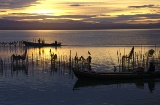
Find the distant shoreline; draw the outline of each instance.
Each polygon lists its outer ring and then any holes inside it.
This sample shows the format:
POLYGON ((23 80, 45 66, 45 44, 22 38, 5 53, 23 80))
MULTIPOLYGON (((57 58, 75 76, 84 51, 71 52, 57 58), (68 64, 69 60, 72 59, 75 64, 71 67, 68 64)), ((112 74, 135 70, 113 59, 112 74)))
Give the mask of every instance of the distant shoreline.
POLYGON ((0 30, 98 30, 115 29, 160 29, 160 23, 144 24, 134 24, 118 23, 94 23, 78 22, 74 22, 58 23, 45 23, 33 21, 34 22, 20 21, 16 21, 10 20, 0 19, 0 30))
POLYGON ((133 29, 138 30, 143 30, 147 29, 145 30, 149 29, 153 29, 158 30, 159 29, 160 31, 160 28, 107 28, 105 29, 0 29, 1 30, 126 30, 124 29, 128 30, 127 29, 135 30, 133 29))

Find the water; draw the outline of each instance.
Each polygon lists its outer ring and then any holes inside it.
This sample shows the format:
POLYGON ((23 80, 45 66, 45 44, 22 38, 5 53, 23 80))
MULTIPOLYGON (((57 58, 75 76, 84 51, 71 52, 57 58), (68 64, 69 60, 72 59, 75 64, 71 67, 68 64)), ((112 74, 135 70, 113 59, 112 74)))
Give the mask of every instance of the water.
POLYGON ((129 29, 123 29, 117 30, 119 29, 115 30, 79 30, 70 31, 64 30, 33 30, 11 31, 13 30, 7 31, 0 31, 0 37, 1 37, 0 41, 5 41, 3 40, 10 41, 15 41, 26 40, 33 41, 33 39, 44 38, 46 42, 50 43, 56 41, 54 40, 60 41, 64 44, 62 45, 78 45, 83 46, 81 45, 88 46, 94 46, 92 47, 99 46, 118 45, 158 45, 160 44, 159 40, 160 36, 159 37, 160 29, 153 29, 149 30, 143 29, 139 30, 129 29))
POLYGON ((12 54, 21 54, 25 51, 26 47, 13 47, 15 46, 8 47, 0 46, 0 58, 5 61, 5 65, 0 72, 0 104, 5 105, 14 105, 12 104, 24 105, 65 105, 120 105, 118 104, 125 105, 153 105, 159 105, 160 95, 160 80, 142 81, 108 81, 104 82, 88 81, 78 81, 70 69, 66 67, 59 69, 51 69, 50 58, 50 49, 60 57, 68 57, 71 50, 73 58, 75 55, 87 57, 90 50, 92 58, 91 67, 92 65, 92 70, 99 72, 106 72, 114 70, 114 66, 119 64, 117 57, 117 51, 123 55, 128 54, 133 46, 135 46, 135 51, 139 53, 146 53, 150 49, 154 49, 157 53, 157 57, 159 53, 160 37, 159 35, 160 31, 159 29, 152 29, 148 30, 79 30, 70 31, 64 30, 11 30, 7 31, 3 30, 0 31, 0 42, 5 42, 26 40, 31 41, 40 38, 44 38, 46 43, 51 43, 56 40, 62 42, 63 46, 56 48, 52 47, 42 48, 27 48, 29 63, 23 67, 19 68, 14 68, 10 62, 10 58, 12 54))

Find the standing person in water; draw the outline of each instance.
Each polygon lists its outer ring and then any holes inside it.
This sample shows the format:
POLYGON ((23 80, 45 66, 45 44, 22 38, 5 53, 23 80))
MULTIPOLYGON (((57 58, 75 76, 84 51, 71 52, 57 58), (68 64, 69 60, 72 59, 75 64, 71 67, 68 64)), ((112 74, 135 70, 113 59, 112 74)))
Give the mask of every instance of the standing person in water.
POLYGON ((40 37, 38 40, 38 43, 40 43, 40 37))

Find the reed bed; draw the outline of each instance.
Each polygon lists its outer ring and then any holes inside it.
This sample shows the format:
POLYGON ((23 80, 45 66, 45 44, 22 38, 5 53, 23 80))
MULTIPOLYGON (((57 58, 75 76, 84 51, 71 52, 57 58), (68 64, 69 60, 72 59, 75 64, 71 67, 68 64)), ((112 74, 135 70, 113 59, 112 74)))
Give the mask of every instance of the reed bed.
POLYGON ((154 49, 151 49, 147 51, 145 51, 145 46, 144 48, 141 45, 141 50, 136 52, 133 52, 133 53, 130 59, 128 59, 126 58, 130 55, 129 54, 125 54, 125 48, 124 50, 124 55, 122 55, 123 52, 119 51, 121 50, 117 50, 117 59, 118 63, 117 68, 118 66, 119 71, 127 71, 134 70, 138 68, 144 68, 144 69, 146 72, 149 68, 149 66, 151 62, 154 63, 155 67, 156 72, 157 71, 160 71, 160 50, 156 48, 156 45, 154 49), (123 58, 123 57, 125 57, 124 61, 123 58), (144 51, 143 53, 143 48, 144 50, 144 51), (152 53, 152 54, 149 53, 153 52, 152 53))
MULTIPOLYGON (((28 68, 33 68, 37 70, 44 70, 53 72, 57 72, 58 70, 62 72, 65 72, 65 70, 69 70, 69 74, 70 73, 72 72, 72 68, 76 67, 77 68, 87 69, 91 68, 92 63, 90 64, 91 61, 89 62, 86 57, 85 59, 83 56, 77 57, 77 52, 76 55, 73 55, 71 49, 69 55, 61 54, 53 52, 50 50, 49 54, 44 51, 45 50, 40 50, 37 48, 33 48, 34 50, 27 52, 26 58, 24 61, 20 60, 13 62, 12 62, 11 58, 11 54, 22 55, 26 49, 28 50, 30 50, 25 47, 15 48, 5 46, 6 49, 7 47, 7 52, 10 53, 10 55, 4 56, 0 58, 0 70, 3 71, 7 69, 14 71, 19 70, 24 70, 26 74, 28 70, 28 68)), ((124 47, 124 51, 117 50, 117 59, 118 65, 114 65, 115 69, 114 71, 116 72, 125 71, 129 71, 134 70, 140 67, 144 68, 145 71, 147 71, 149 67, 149 63, 152 62, 154 62, 156 70, 156 71, 160 70, 160 50, 156 48, 156 45, 154 49, 154 53, 152 55, 148 56, 148 51, 143 50, 146 48, 141 47, 141 50, 136 52, 134 51, 132 56, 131 59, 124 59, 124 62, 122 58, 123 56, 127 56, 130 55, 126 53, 125 49, 124 47)), ((2 49, 3 49, 3 46, 0 47, 2 49)), ((0 53, 5 53, 1 50, 2 52, 0 53)), ((88 58, 90 56, 89 54, 88 58)))

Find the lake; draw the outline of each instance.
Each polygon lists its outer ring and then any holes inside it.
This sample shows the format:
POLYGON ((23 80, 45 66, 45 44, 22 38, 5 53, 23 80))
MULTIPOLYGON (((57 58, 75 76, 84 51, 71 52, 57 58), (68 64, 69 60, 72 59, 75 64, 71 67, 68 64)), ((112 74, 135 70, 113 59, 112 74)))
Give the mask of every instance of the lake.
MULTIPOLYGON (((76 54, 78 57, 82 56, 85 58, 89 57, 88 50, 91 54, 92 59, 91 66, 92 70, 99 72, 110 72, 114 71, 114 66, 116 66, 118 70, 120 65, 122 55, 128 55, 133 46, 134 46, 137 57, 136 59, 142 60, 141 56, 145 54, 148 50, 153 49, 155 53, 154 57, 160 58, 160 29, 119 29, 115 30, 116 29, 112 30, 0 30, 0 42, 27 41, 38 42, 38 38, 44 39, 46 43, 52 43, 56 40, 63 43, 61 44, 65 46, 54 48, 56 47, 29 48, 22 46, 7 46, 0 45, 0 57, 3 61, 3 65, 0 66, 0 104, 5 105, 11 105, 15 104, 22 105, 65 105, 120 105, 159 105, 160 101, 160 79, 141 81, 143 80, 131 81, 126 80, 122 81, 118 81, 120 80, 102 82, 100 81, 79 81, 74 75, 71 68, 67 67, 69 60, 70 55, 73 60, 76 54), (25 50, 27 50, 27 58, 28 62, 17 66, 11 63, 11 58, 12 54, 20 55, 24 53, 25 50), (50 60, 50 51, 53 53, 58 55, 58 61, 62 62, 61 66, 57 66, 52 68, 50 60)), ((159 65, 155 69, 159 69, 159 65)))

